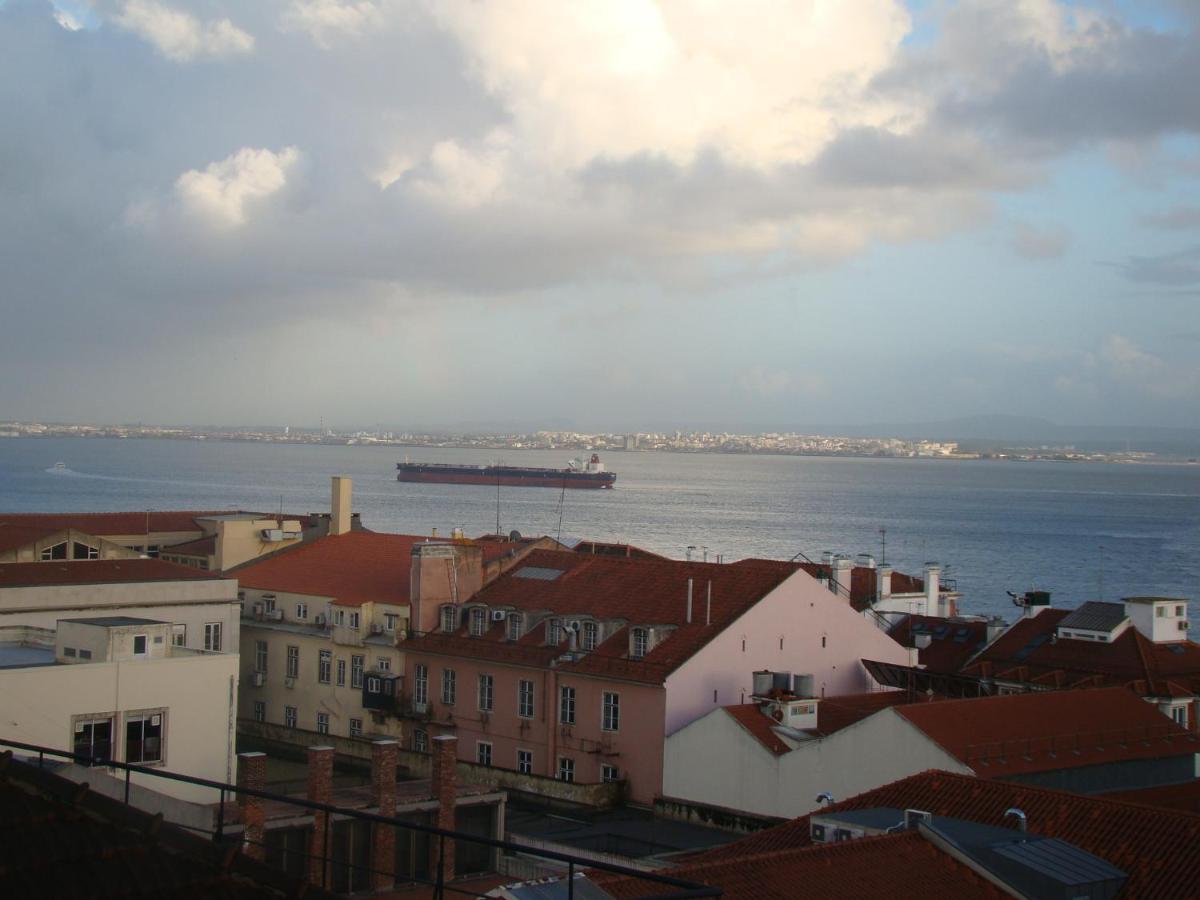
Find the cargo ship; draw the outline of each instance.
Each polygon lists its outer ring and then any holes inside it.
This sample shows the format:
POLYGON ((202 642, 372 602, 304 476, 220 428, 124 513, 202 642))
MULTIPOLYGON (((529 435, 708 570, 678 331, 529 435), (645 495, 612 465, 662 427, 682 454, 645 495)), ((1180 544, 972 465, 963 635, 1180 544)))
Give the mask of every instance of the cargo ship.
POLYGON ((616 480, 616 474, 606 471, 597 454, 592 454, 589 461, 571 460, 565 469, 521 467, 500 465, 473 466, 436 463, 417 463, 405 461, 397 464, 397 481, 452 484, 470 484, 585 489, 612 489, 616 480))

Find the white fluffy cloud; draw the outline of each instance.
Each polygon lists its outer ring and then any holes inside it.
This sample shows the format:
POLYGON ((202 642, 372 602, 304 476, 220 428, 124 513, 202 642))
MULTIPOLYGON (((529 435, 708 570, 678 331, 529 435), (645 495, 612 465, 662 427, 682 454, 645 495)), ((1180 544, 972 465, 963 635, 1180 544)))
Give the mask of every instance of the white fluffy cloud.
POLYGON ((190 170, 180 175, 174 184, 177 198, 185 211, 221 226, 234 227, 246 224, 247 204, 280 191, 286 185, 288 172, 300 157, 297 147, 286 147, 277 153, 267 149, 244 148, 224 159, 211 164, 203 170, 190 170))
POLYGON ((328 48, 340 37, 358 38, 371 29, 383 23, 385 15, 380 6, 370 0, 293 0, 283 13, 281 22, 284 28, 308 33, 319 46, 328 48))
POLYGON ((137 35, 155 47, 164 57, 177 62, 187 62, 200 58, 219 58, 248 53, 253 50, 255 41, 252 35, 234 25, 227 17, 204 22, 191 14, 152 0, 127 0, 112 20, 118 26, 137 35))

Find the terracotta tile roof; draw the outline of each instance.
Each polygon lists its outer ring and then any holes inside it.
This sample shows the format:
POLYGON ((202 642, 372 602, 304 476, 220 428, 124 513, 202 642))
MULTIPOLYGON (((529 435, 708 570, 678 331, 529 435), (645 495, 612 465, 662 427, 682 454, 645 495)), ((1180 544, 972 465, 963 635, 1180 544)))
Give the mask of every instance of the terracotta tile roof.
POLYGON ((910 704, 922 704, 937 700, 946 699, 939 695, 930 696, 923 693, 913 694, 907 691, 877 691, 863 694, 835 696, 822 699, 818 707, 818 723, 816 731, 822 736, 831 735, 860 721, 884 709, 896 706, 910 704))
POLYGON ((1056 628, 1073 611, 1060 609, 1048 609, 1035 616, 1019 620, 963 670, 963 674, 1063 688, 1090 684, 1129 685, 1140 682, 1139 690, 1146 696, 1177 696, 1200 692, 1200 646, 1189 641, 1155 644, 1131 627, 1111 642, 1103 643, 1071 639, 1052 639, 1056 628))
POLYGON ((164 554, 171 554, 193 556, 208 556, 216 552, 216 535, 174 545, 162 547, 160 552, 164 554))
POLYGON ((942 673, 955 673, 964 665, 987 643, 987 622, 955 620, 928 616, 906 615, 899 619, 889 632, 889 636, 905 647, 915 647, 916 635, 923 635, 929 638, 929 645, 918 650, 918 663, 927 670, 942 673))
POLYGON ((0 565, 0 588, 86 584, 103 584, 197 580, 219 580, 225 576, 161 560, 136 558, 134 559, 15 563, 0 565))
POLYGON ((749 703, 725 706, 721 709, 769 751, 776 755, 781 755, 791 751, 791 747, 778 737, 772 728, 775 723, 761 712, 759 703, 749 703))
MULTIPOLYGON (((518 565, 479 591, 469 603, 543 613, 565 620, 574 616, 629 623, 610 634, 594 650, 574 659, 556 662, 558 671, 592 674, 658 684, 709 641, 798 569, 794 564, 763 560, 746 560, 729 564, 631 559, 584 555, 566 551, 534 550, 518 565), (629 625, 676 626, 642 659, 628 659, 629 625), (693 620, 685 623, 688 578, 693 581, 693 620), (711 624, 705 625, 708 584, 712 585, 711 624)), ((455 634, 432 633, 412 636, 406 646, 411 650, 478 657, 530 665, 544 665, 567 652, 568 644, 545 648, 545 625, 540 623, 515 642, 506 642, 504 623, 490 623, 484 636, 468 637, 466 625, 455 634)))
POLYGON ((351 531, 345 534, 320 537, 228 570, 228 576, 237 578, 241 587, 332 598, 337 605, 359 606, 369 601, 404 606, 410 603, 410 579, 412 546, 430 540, 423 536, 378 533, 366 531, 351 531))
POLYGON ((903 706, 896 712, 982 777, 1001 777, 1136 759, 1159 758, 1200 752, 1200 737, 1182 728, 1132 692, 1120 687, 1073 691, 1035 692, 903 706))
POLYGON ((1185 783, 1133 790, 1107 793, 1103 795, 1106 799, 1117 800, 1195 814, 1200 814, 1200 778, 1185 783))
POLYGON ((143 511, 82 513, 4 513, 0 518, 9 523, 58 530, 72 528, 98 536, 145 534, 149 531, 156 532, 181 532, 202 530, 196 520, 204 517, 234 515, 244 511, 226 509, 214 511, 143 511))
POLYGON ((55 534, 66 529, 36 525, 23 524, 6 521, 0 521, 0 552, 18 549, 55 534))
MULTIPOLYGON (((722 888, 724 900, 794 900, 799 897, 854 900, 887 896, 891 900, 958 900, 962 898, 997 898, 1009 896, 915 832, 834 843, 808 846, 687 863, 665 874, 722 888)), ((589 877, 615 898, 644 896, 653 886, 637 879, 591 873, 589 877)))
MULTIPOLYGON (((1015 807, 1026 813, 1030 833, 1059 838, 1100 857, 1130 874, 1120 897, 1180 900, 1200 898, 1200 815, 1153 808, 1132 803, 938 771, 926 771, 832 805, 833 810, 864 809, 883 807, 919 810, 1004 827, 1004 810, 1015 807)), ((693 863, 720 860, 739 860, 758 854, 778 853, 811 845, 808 815, 765 830, 693 858, 693 863)))

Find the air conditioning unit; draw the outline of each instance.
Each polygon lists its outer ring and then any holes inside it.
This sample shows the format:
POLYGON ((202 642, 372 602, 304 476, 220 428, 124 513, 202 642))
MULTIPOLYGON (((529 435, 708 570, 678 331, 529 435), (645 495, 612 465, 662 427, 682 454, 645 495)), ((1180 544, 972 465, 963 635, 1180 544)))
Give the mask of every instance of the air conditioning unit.
POLYGON ((323 614, 317 614, 315 618, 315 624, 319 627, 324 627, 326 623, 326 616, 323 614))
POLYGON ((254 687, 263 687, 265 679, 264 673, 260 672, 254 672, 251 679, 254 687))
POLYGON ((505 611, 501 610, 491 610, 491 620, 495 622, 501 622, 505 620, 506 616, 505 611))
POLYGON ((295 687, 296 679, 291 677, 286 677, 284 680, 284 687, 291 689, 295 687))
POLYGON ((283 617, 283 611, 280 609, 273 609, 266 613, 265 617, 270 620, 275 621, 282 621, 283 617))
POLYGON ((264 542, 278 542, 284 540, 284 532, 280 529, 264 529, 261 533, 264 542))

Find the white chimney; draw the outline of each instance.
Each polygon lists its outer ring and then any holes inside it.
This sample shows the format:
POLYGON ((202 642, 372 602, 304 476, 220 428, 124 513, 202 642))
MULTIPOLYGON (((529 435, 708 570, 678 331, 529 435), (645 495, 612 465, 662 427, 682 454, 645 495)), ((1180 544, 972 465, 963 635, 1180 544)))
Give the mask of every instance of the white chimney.
POLYGON ((877 591, 879 600, 884 600, 890 598, 892 591, 892 578, 893 570, 891 566, 885 565, 880 565, 877 570, 877 591))
POLYGON ((346 476, 332 476, 331 517, 329 535, 341 535, 350 531, 351 525, 351 503, 352 479, 346 476))
POLYGON ((853 564, 849 558, 840 555, 834 558, 833 567, 833 577, 837 585, 836 593, 843 597, 849 599, 851 595, 851 579, 853 564))
POLYGON ((926 614, 932 616, 938 616, 943 613, 939 606, 940 582, 941 566, 935 562, 926 562, 924 570, 924 574, 926 601, 926 614))

